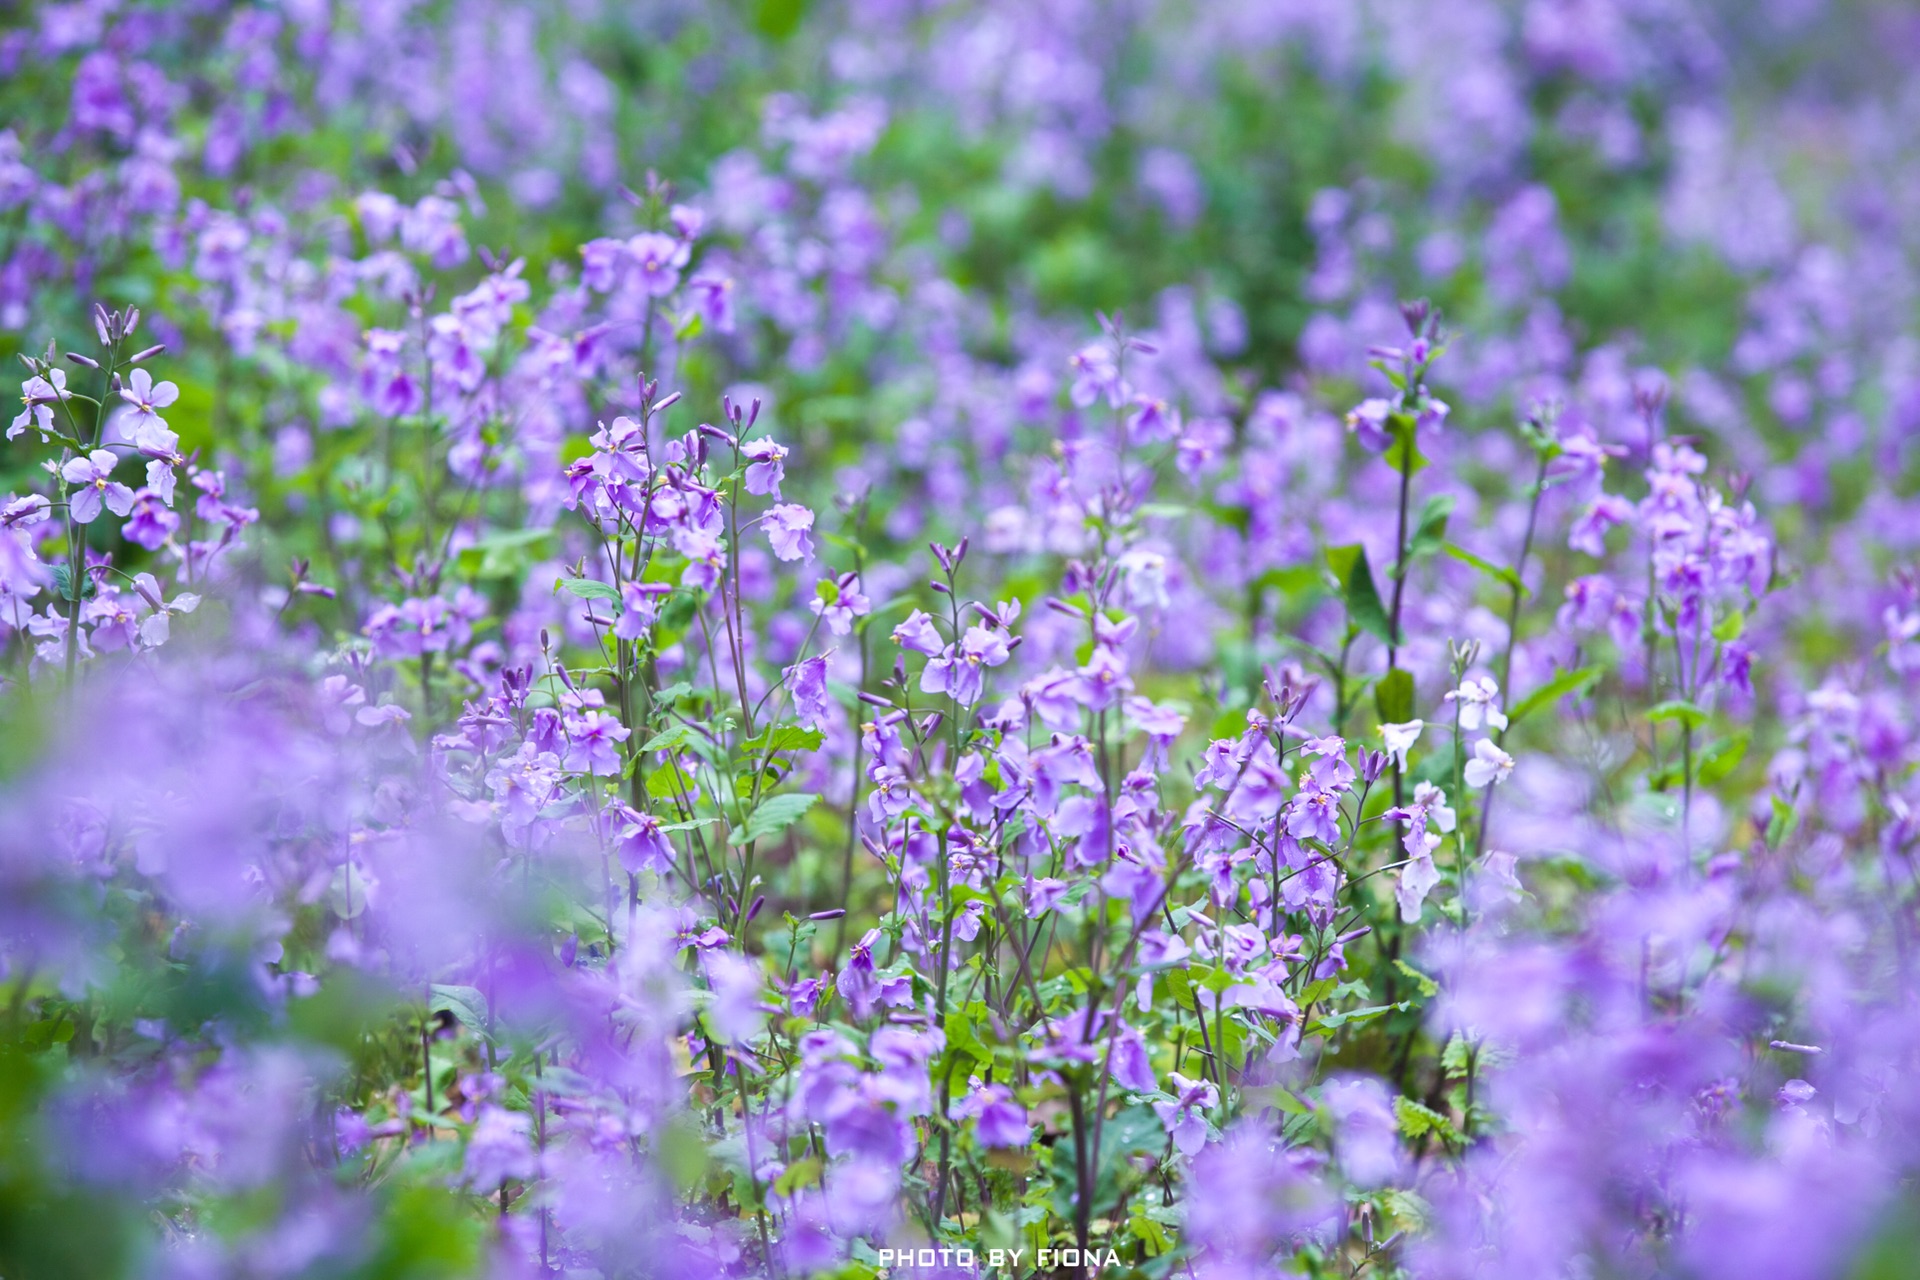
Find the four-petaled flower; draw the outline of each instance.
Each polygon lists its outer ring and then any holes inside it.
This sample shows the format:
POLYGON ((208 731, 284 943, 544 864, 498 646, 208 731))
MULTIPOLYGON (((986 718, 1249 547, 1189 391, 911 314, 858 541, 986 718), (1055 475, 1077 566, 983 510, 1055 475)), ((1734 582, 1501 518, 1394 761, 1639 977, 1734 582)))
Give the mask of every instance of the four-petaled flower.
POLYGON ((1468 785, 1475 787, 1487 787, 1503 781, 1512 771, 1515 765, 1515 759, 1489 739, 1480 739, 1475 745, 1472 759, 1466 762, 1464 770, 1464 779, 1468 785))
POLYGON ((1404 772, 1407 768, 1407 753, 1420 737, 1424 727, 1424 720, 1415 719, 1402 723, 1383 723, 1378 728, 1385 743, 1388 754, 1392 756, 1398 769, 1404 772))
POLYGON ((1499 688, 1497 683, 1489 678, 1476 678, 1470 677, 1462 680, 1460 687, 1446 694, 1445 701, 1457 703, 1460 728, 1464 730, 1478 730, 1483 724, 1503 731, 1508 725, 1508 719, 1497 703, 1499 688))
POLYGON ((98 518, 104 507, 121 516, 129 515, 134 501, 134 492, 129 487, 110 478, 117 462, 116 454, 106 449, 95 449, 88 454, 70 459, 61 467, 61 475, 73 489, 69 497, 69 510, 75 522, 86 525, 98 518))
POLYGON ((811 559, 814 551, 811 531, 814 523, 814 513, 806 507, 795 504, 782 504, 770 508, 762 519, 773 553, 779 560, 791 562, 811 559))
POLYGON ((53 429, 54 404, 69 397, 64 370, 53 367, 45 376, 32 376, 22 386, 23 409, 13 420, 6 434, 8 440, 14 439, 30 427, 39 431, 44 441, 53 429))
POLYGON ((166 426, 158 411, 174 404, 178 397, 178 388, 170 381, 154 383, 147 369, 135 369, 128 378, 125 388, 121 392, 121 399, 131 405, 137 422, 136 429, 150 422, 166 426))

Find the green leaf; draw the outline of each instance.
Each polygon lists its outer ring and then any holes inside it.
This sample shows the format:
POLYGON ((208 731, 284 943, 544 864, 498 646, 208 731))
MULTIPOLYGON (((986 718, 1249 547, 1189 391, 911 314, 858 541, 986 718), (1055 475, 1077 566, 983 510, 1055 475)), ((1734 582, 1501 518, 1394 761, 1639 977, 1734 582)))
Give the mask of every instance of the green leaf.
POLYGON ((1348 1024, 1372 1020, 1389 1012, 1405 1010, 1408 1006, 1404 1001, 1395 1004, 1364 1007, 1341 1012, 1331 1012, 1321 1015, 1315 1019, 1315 1027, 1330 1030, 1338 1029, 1348 1024))
POLYGON ((1707 712, 1690 702, 1683 700, 1666 700, 1647 710, 1647 718, 1654 723, 1678 722, 1689 728, 1698 728, 1709 720, 1707 712))
POLYGON ((695 734, 693 729, 685 724, 676 723, 647 740, 640 749, 643 753, 675 749, 694 739, 695 734))
POLYGON ((1711 785, 1725 779, 1740 765, 1750 744, 1751 734, 1745 730, 1720 740, 1707 747, 1698 758, 1695 771, 1696 780, 1703 785, 1711 785))
POLYGON ((446 984, 431 984, 429 1010, 435 1013, 446 1011, 453 1013, 458 1020, 476 1033, 484 1033, 487 1017, 487 1003, 484 994, 473 986, 446 984))
POLYGON ((762 35, 777 42, 785 41, 799 29, 809 7, 808 0, 755 0, 752 11, 752 25, 762 35))
POLYGON ((1389 429, 1394 439, 1383 455, 1384 461, 1397 472, 1403 472, 1408 475, 1417 474, 1429 464, 1417 447, 1417 420, 1411 415, 1399 411, 1389 415, 1389 429))
POLYGON ((1425 1232, 1431 1219, 1431 1208, 1425 1200, 1416 1193, 1397 1189, 1388 1189, 1380 1194, 1381 1203, 1401 1230, 1418 1234, 1425 1232))
POLYGON ((646 790, 652 798, 669 801, 676 801, 683 795, 691 795, 695 785, 694 779, 676 762, 670 762, 648 773, 646 779, 646 790))
POLYGON ((1520 592, 1523 596, 1532 594, 1514 570, 1496 565, 1450 542, 1440 548, 1443 553, 1520 592))
POLYGON ((824 733, 817 729, 804 729, 794 725, 771 727, 742 744, 744 749, 750 751, 765 751, 771 755, 785 752, 818 750, 824 742, 824 733))
POLYGON ((530 549, 552 537, 555 530, 548 528, 503 531, 487 535, 461 551, 459 558, 462 569, 478 578, 493 578, 519 575, 525 572, 532 554, 530 549))
POLYGON ((1770 798, 1771 808, 1771 816, 1768 823, 1765 839, 1769 848, 1778 848, 1792 833, 1798 822, 1798 816, 1794 807, 1777 795, 1770 798))
POLYGON ((558 581, 557 588, 582 599, 602 601, 612 603, 618 610, 620 603, 620 593, 609 584, 596 580, 581 578, 563 578, 558 581))
POLYGON ((1394 965, 1399 971, 1414 981, 1421 995, 1429 998, 1437 994, 1439 987, 1434 979, 1412 967, 1403 960, 1395 958, 1394 965))
POLYGON ((659 1164, 683 1193, 692 1190, 705 1177, 710 1161, 708 1147, 699 1129, 684 1114, 668 1120, 655 1137, 655 1153, 659 1164))
POLYGON ((1743 612, 1737 610, 1729 613, 1716 621, 1711 630, 1713 637, 1723 644, 1739 639, 1744 632, 1745 616, 1743 612))
POLYGON ((792 825, 812 807, 819 797, 811 793, 788 793, 767 798, 760 803, 748 818, 744 827, 733 832, 729 838, 729 844, 743 845, 780 833, 792 825))
POLYGON ((781 1195, 791 1195, 794 1191, 819 1184, 823 1166, 821 1161, 814 1156, 790 1163, 774 1183, 774 1190, 781 1195))
POLYGON ((1376 708, 1383 723, 1402 723, 1413 719, 1415 692, 1413 678, 1407 670, 1395 668, 1379 680, 1374 690, 1376 708))
POLYGON ((1158 1257, 1172 1250, 1173 1243, 1164 1226, 1146 1215, 1141 1204, 1136 1202, 1132 1208, 1128 1226, 1130 1236, 1140 1242, 1149 1257, 1158 1257))
POLYGON ((1394 1109, 1401 1133, 1412 1140, 1431 1132, 1449 1142, 1458 1142, 1460 1135, 1451 1120, 1444 1115, 1418 1102, 1403 1096, 1395 1096, 1394 1109))
POLYGON ((1409 556, 1417 558, 1433 554, 1443 546, 1450 516, 1456 505, 1453 495, 1436 495, 1426 500, 1413 536, 1409 544, 1409 556))
POLYGON ((1509 714, 1509 725, 1516 723, 1530 712, 1555 703, 1565 697, 1583 693, 1601 678, 1603 671, 1596 667, 1584 667, 1561 672, 1546 684, 1536 689, 1512 708, 1509 714))
POLYGON ((1391 625, 1380 597, 1363 546, 1356 543, 1328 549, 1325 555, 1346 606, 1349 623, 1387 643, 1392 643, 1391 625))
POLYGON ((1325 978, 1310 984, 1300 992, 1297 1002, 1302 1008, 1306 1008, 1320 1001, 1337 988, 1339 981, 1335 978, 1325 978))

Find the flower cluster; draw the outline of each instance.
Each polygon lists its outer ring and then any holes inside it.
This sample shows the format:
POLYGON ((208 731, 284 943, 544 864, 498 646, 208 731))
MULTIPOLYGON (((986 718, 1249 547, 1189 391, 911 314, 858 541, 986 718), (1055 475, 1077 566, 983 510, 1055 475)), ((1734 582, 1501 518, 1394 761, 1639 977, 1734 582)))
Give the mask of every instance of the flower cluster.
POLYGON ((0 18, 0 347, 20 364, 0 523, 0 1275, 875 1277, 901 1259, 1086 1258, 1111 1277, 1883 1276, 1911 1251, 1920 1119, 1912 1094, 1920 792, 1920 594, 1911 441, 1920 428, 1907 93, 1890 8, 1865 39, 1816 5, 1774 5, 1735 32, 1704 4, 1265 5, 799 4, 119 5, 82 0, 0 18))

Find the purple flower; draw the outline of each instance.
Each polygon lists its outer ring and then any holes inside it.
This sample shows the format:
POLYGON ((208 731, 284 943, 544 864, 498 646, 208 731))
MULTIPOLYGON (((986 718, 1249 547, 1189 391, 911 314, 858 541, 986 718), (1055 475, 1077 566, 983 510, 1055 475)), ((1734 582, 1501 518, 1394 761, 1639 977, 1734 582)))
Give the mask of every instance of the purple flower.
POLYGON ((892 632, 893 641, 903 648, 930 656, 940 654, 946 646, 931 617, 923 611, 916 608, 892 632))
POLYGON ((161 496, 148 489, 143 489, 134 495, 127 523, 121 528, 122 536, 150 551, 157 551, 180 527, 180 517, 167 508, 161 496))
POLYGON ((618 855, 622 867, 632 875, 644 869, 663 875, 673 870, 674 852, 672 845, 657 819, 651 815, 626 810, 627 822, 619 832, 618 855))
POLYGON ((1152 1068, 1146 1041, 1137 1030, 1127 1027, 1118 1034, 1114 1041, 1109 1062, 1109 1071, 1114 1081, 1129 1090, 1139 1093, 1150 1093, 1158 1090, 1158 1080, 1152 1068))
POLYGON ((1567 543, 1571 549, 1597 557, 1606 555, 1604 539, 1609 529, 1632 518, 1634 511, 1632 503, 1618 495, 1603 493, 1594 499, 1573 522, 1567 543))
POLYGON ((828 698, 826 682, 827 661, 824 655, 806 659, 785 669, 782 676, 792 697, 797 719, 808 727, 817 727, 826 717, 828 698))
POLYGON ((1463 773, 1466 784, 1478 788, 1495 785, 1505 780, 1515 766, 1515 759, 1490 740, 1483 738, 1475 743, 1472 758, 1466 762, 1463 773))
POLYGON ((1402 1159, 1397 1136, 1398 1124, 1385 1087, 1379 1080, 1362 1077, 1344 1077, 1331 1080, 1322 1088, 1322 1104, 1335 1122, 1335 1138, 1339 1161, 1349 1180, 1362 1188, 1382 1185, 1397 1175, 1402 1159))
POLYGON ((663 583, 628 583, 622 587, 622 614, 615 624, 614 633, 617 638, 630 641, 641 639, 656 621, 660 601, 671 592, 671 587, 663 583))
POLYGON ((530 1138, 531 1117, 490 1104, 483 1108, 467 1146, 462 1176, 467 1184, 479 1192, 490 1193, 508 1181, 534 1178, 538 1171, 538 1157, 530 1138))
POLYGON ((689 304, 707 326, 717 333, 730 334, 736 330, 733 299, 734 281, 730 278, 701 274, 689 280, 686 297, 689 304))
POLYGON ((771 507, 762 519, 773 553, 779 560, 788 562, 812 559, 814 550, 811 531, 814 523, 814 513, 807 508, 796 504, 784 504, 771 507))
POLYGON ((922 674, 921 689, 930 693, 945 693, 959 703, 969 706, 979 701, 984 691, 984 669, 1004 664, 1010 655, 1006 636, 996 629, 976 624, 969 628, 958 646, 949 646, 937 657, 928 663, 922 674))
POLYGON ((22 386, 23 409, 13 420, 6 434, 8 440, 14 439, 30 427, 40 432, 44 440, 54 428, 54 405, 69 398, 64 369, 52 368, 43 376, 30 377, 22 386))
POLYGON ((1312 839, 1331 844, 1339 839, 1339 794, 1327 789, 1315 789, 1301 792, 1287 808, 1287 833, 1297 839, 1312 839))
POLYGON ((1205 1112, 1218 1105, 1218 1090, 1212 1082, 1191 1080, 1177 1071, 1171 1073, 1173 1099, 1155 1101, 1152 1106, 1178 1150, 1190 1157, 1198 1153, 1206 1143, 1209 1130, 1205 1112))
POLYGON ((689 259, 690 251, 687 245, 661 233, 649 232, 634 236, 627 244, 628 253, 635 265, 643 288, 649 296, 658 297, 670 293, 678 283, 681 269, 689 259))
POLYGON ((1366 399, 1346 415, 1345 422, 1347 430, 1356 437, 1364 448, 1373 453, 1384 452, 1393 441, 1387 425, 1393 407, 1387 400, 1378 398, 1366 399))
POLYGON ((717 1040, 731 1044, 740 1044, 755 1038, 765 1026, 764 976, 759 965, 749 958, 721 948, 701 952, 701 963, 713 995, 703 1019, 717 1040))
POLYGON ((984 1085, 977 1076, 970 1077, 968 1094, 953 1105, 951 1115, 956 1120, 975 1120, 975 1136, 980 1145, 991 1148, 1019 1148, 1027 1146, 1032 1141, 1032 1130, 1024 1110, 1013 1098, 1012 1091, 1002 1085, 984 1085))
POLYGON ((612 289, 617 281, 619 268, 625 259, 628 247, 618 240, 603 237, 591 241, 581 247, 582 265, 582 281, 588 288, 603 293, 612 289))
POLYGON ((70 459, 61 467, 61 475, 73 488, 69 496, 69 509, 73 519, 79 524, 89 524, 100 516, 104 507, 121 516, 129 515, 135 495, 129 487, 109 479, 118 460, 110 450, 97 449, 86 455, 70 459))
POLYGON ((861 592, 859 577, 849 572, 836 579, 822 579, 816 586, 815 596, 809 601, 809 609, 827 623, 829 629, 834 635, 843 636, 850 634, 855 620, 871 613, 871 600, 861 592))
POLYGON ((1423 828, 1417 835, 1422 846, 1401 869, 1396 888, 1396 898, 1403 922, 1418 922, 1422 915, 1424 898, 1440 883, 1440 876, 1431 856, 1431 850, 1439 845, 1441 839, 1423 828))
POLYGON ((174 404, 178 397, 178 389, 174 383, 165 381, 155 384, 147 370, 137 367, 129 377, 120 397, 133 407, 137 430, 145 428, 150 423, 165 427, 165 423, 158 411, 174 404))
POLYGON ((626 740, 632 732, 604 711, 590 710, 581 715, 566 717, 565 724, 568 745, 565 760, 566 768, 586 771, 596 775, 612 775, 620 773, 621 765, 617 744, 626 740))
POLYGON ((784 477, 784 462, 790 453, 787 448, 768 438, 762 438, 748 442, 742 448, 742 454, 750 460, 745 472, 744 483, 748 493, 779 498, 781 483, 784 477))

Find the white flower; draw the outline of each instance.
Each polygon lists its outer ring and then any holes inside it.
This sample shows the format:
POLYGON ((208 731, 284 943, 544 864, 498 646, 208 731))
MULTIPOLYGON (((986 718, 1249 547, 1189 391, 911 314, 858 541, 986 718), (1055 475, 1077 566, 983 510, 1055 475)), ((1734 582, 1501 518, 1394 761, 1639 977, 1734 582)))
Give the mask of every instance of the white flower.
POLYGON ((1414 794, 1414 805, 1425 813, 1430 821, 1443 833, 1452 833, 1456 828, 1456 812, 1447 805, 1445 792, 1431 782, 1420 782, 1416 787, 1414 794))
POLYGON ((1424 720, 1415 719, 1402 723, 1384 723, 1379 726, 1379 731, 1385 742, 1387 751, 1394 759, 1397 768, 1403 771, 1407 769, 1407 753, 1420 737, 1424 727, 1424 720))
POLYGON ((1396 892, 1402 920, 1408 923, 1416 922, 1421 918, 1425 896, 1439 883, 1440 877, 1431 855, 1431 849, 1439 844, 1439 836, 1426 833, 1422 843, 1427 844, 1427 852, 1416 853, 1401 870, 1396 892))
POLYGON ((1489 851, 1482 860, 1481 871, 1493 885, 1510 900, 1517 900, 1524 891, 1516 872, 1517 859, 1514 854, 1498 851, 1489 851))
POLYGON ((1508 719, 1496 703, 1499 690, 1497 683, 1488 678, 1466 678, 1459 688, 1445 695, 1445 700, 1459 703, 1459 726, 1464 730, 1477 730, 1484 724, 1492 728, 1504 730, 1508 725, 1508 719))
POLYGON ((1515 759, 1487 738, 1475 743, 1474 758, 1466 763, 1463 776, 1467 784, 1474 787, 1487 787, 1504 780, 1514 769, 1515 759))

